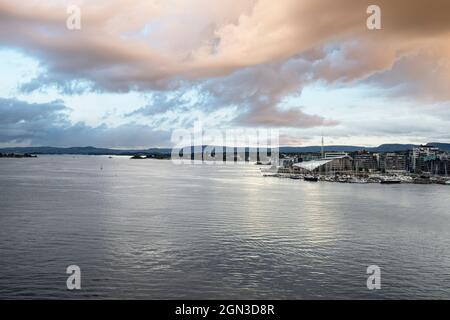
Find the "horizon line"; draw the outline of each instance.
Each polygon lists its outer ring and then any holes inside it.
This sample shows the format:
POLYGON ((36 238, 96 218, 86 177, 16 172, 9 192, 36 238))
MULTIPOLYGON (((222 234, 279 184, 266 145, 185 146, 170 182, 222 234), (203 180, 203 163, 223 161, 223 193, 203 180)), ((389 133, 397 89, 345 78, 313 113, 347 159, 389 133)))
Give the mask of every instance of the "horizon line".
MULTIPOLYGON (((105 149, 116 150, 137 150, 160 149, 174 149, 174 147, 143 147, 145 146, 137 147, 102 147, 89 145, 87 146, 59 146, 42 145, 38 146, 0 146, 0 150, 3 149, 14 149, 37 148, 57 148, 62 149, 85 148, 105 149)), ((370 146, 368 145, 339 144, 324 145, 324 147, 342 147, 365 148, 375 148, 386 145, 406 145, 423 146, 427 146, 435 144, 450 144, 450 142, 428 142, 419 144, 415 143, 384 143, 377 145, 370 146)), ((321 145, 281 145, 277 148, 312 148, 314 147, 321 148, 321 145)), ((258 146, 235 146, 231 147, 226 145, 202 145, 203 148, 209 146, 214 147, 237 148, 258 148, 258 146)), ((199 145, 187 145, 182 148, 192 147, 199 147, 199 145)), ((264 148, 263 146, 259 146, 259 148, 264 148)))

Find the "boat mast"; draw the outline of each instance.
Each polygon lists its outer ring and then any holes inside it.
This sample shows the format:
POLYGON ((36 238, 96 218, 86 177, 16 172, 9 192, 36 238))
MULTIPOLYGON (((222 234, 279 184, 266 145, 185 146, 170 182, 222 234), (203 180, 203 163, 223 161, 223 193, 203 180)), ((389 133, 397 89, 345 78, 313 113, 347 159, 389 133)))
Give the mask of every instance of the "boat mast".
POLYGON ((323 160, 324 157, 324 138, 323 133, 322 131, 321 146, 321 156, 323 160))

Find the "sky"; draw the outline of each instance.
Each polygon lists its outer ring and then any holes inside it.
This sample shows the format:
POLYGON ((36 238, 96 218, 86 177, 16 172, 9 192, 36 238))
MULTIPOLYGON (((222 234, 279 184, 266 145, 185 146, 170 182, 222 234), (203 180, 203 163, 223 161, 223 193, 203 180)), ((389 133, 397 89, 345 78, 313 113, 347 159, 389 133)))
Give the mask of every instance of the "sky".
POLYGON ((280 130, 280 144, 298 146, 319 145, 323 134, 326 144, 374 146, 384 143, 409 143, 450 142, 450 1, 446 0, 278 0, 92 0, 88 1, 74 0, 22 1, 0 0, 0 146, 89 146, 122 148, 170 147, 172 131, 179 129, 191 129, 199 119, 205 127, 221 130, 240 128, 248 130, 274 128, 280 130), (371 30, 366 26, 368 5, 377 5, 381 11, 381 30, 371 30), (71 15, 66 9, 75 4, 80 10, 81 29, 70 30, 66 25, 71 15))

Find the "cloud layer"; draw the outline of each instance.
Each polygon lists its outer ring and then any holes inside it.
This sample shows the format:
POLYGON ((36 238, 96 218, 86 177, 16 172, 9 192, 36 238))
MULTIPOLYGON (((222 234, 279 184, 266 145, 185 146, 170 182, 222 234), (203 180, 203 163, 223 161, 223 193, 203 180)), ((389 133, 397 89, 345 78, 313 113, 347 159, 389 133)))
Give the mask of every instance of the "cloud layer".
POLYGON ((84 146, 88 145, 114 147, 140 147, 152 145, 157 146, 166 146, 170 144, 170 136, 168 132, 155 130, 147 126, 132 124, 111 128, 105 125, 92 127, 80 122, 73 124, 69 121, 66 113, 69 109, 59 101, 42 104, 32 104, 14 99, 6 99, 0 98, 0 143, 13 143, 19 145, 84 146))
MULTIPOLYGON (((449 0, 434 0, 425 2, 421 0, 378 0, 382 15, 382 30, 371 31, 366 28, 367 8, 374 1, 358 0, 320 0, 310 1, 288 0, 229 0, 217 2, 206 0, 189 0, 149 1, 145 0, 51 1, 12 2, 7 0, 0 0, 0 45, 23 51, 39 60, 44 71, 36 79, 21 85, 21 92, 27 93, 53 85, 66 95, 86 91, 127 92, 131 90, 150 93, 154 97, 148 105, 129 114, 130 119, 134 116, 152 117, 169 112, 187 112, 195 107, 207 112, 235 107, 236 113, 230 124, 237 126, 271 126, 289 128, 334 127, 341 122, 324 114, 307 113, 302 106, 286 103, 289 97, 301 96, 304 87, 318 82, 330 86, 365 84, 385 90, 386 97, 414 99, 428 103, 444 103, 450 100, 450 20, 448 15, 450 4, 449 0), (74 3, 81 7, 82 30, 72 32, 66 28, 67 6, 74 3), (197 96, 187 101, 182 92, 195 91, 197 96)), ((56 115, 63 110, 57 110, 48 120, 58 124, 68 120, 56 115)), ((58 104, 38 106, 44 111, 51 107, 56 108, 58 104)))
POLYGON ((391 66, 398 56, 433 43, 437 45, 447 43, 450 21, 448 17, 450 3, 445 0, 435 0, 425 3, 419 0, 376 1, 382 10, 383 32, 371 32, 365 27, 366 11, 369 1, 351 0, 334 1, 330 0, 303 1, 293 0, 272 1, 266 0, 223 1, 219 3, 203 0, 183 1, 119 1, 78 1, 82 12, 82 28, 79 32, 66 29, 66 11, 67 1, 44 2, 40 1, 14 2, 2 0, 0 4, 0 38, 3 43, 28 50, 41 57, 48 68, 47 76, 42 80, 58 82, 86 79, 105 89, 118 90, 158 88, 180 78, 200 78, 225 75, 244 67, 284 60, 333 41, 345 42, 350 39, 362 42, 350 50, 347 57, 357 61, 364 60, 359 69, 349 66, 341 66, 335 70, 324 70, 324 77, 334 78, 331 72, 336 71, 348 78, 356 77, 372 71, 391 66))

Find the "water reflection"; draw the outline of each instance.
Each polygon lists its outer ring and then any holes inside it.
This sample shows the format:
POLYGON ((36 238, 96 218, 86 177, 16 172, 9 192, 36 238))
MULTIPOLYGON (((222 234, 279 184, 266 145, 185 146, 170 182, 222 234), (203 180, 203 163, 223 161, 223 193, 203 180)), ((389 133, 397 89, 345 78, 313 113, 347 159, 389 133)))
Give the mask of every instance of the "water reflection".
POLYGON ((395 186, 312 183, 292 180, 260 177, 257 166, 175 166, 170 161, 140 160, 133 161, 126 158, 44 156, 24 161, 3 158, 0 162, 0 201, 2 208, 0 215, 0 297, 9 298, 51 297, 142 298, 324 298, 449 298, 450 277, 449 192, 445 186, 399 185, 395 186), (65 288, 65 268, 70 264, 81 265, 83 274, 83 291, 69 293, 65 288), (383 289, 375 292, 366 289, 366 267, 375 264, 382 266, 383 289))

